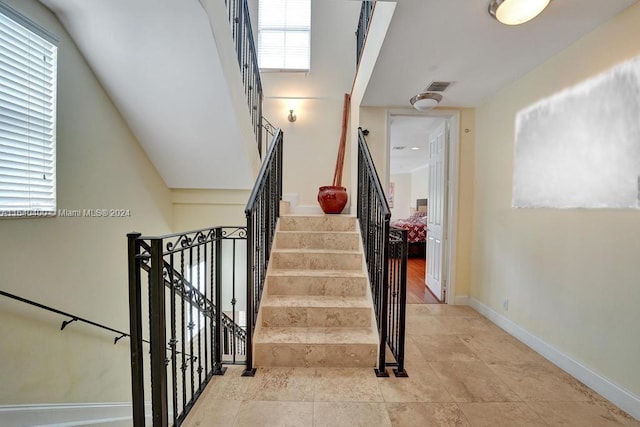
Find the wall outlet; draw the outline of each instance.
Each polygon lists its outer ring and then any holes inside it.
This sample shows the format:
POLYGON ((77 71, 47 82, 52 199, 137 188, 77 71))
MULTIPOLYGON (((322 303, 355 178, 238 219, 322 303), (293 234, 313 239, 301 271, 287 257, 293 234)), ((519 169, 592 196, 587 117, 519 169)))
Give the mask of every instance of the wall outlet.
POLYGON ((505 298, 503 301, 503 309, 506 311, 508 311, 509 307, 509 300, 505 298))

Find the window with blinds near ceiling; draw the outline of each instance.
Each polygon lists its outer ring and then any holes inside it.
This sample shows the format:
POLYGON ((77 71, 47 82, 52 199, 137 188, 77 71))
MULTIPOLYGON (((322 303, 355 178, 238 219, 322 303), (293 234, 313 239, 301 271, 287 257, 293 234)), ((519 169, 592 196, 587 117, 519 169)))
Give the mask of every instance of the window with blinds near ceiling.
POLYGON ((305 71, 310 70, 310 36, 311 0, 259 0, 258 39, 258 55, 259 65, 262 70, 305 71))
POLYGON ((53 215, 56 211, 56 88, 57 66, 57 40, 31 21, 0 3, 0 216, 30 216, 53 215))

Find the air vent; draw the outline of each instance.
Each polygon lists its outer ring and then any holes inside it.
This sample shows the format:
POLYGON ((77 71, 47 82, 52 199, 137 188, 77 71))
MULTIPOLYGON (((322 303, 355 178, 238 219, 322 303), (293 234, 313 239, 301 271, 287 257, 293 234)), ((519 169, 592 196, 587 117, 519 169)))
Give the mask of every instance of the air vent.
POLYGON ((430 92, 442 92, 446 90, 452 82, 445 82, 437 81, 429 84, 429 85, 425 90, 425 91, 430 92))
POLYGON ((402 150, 406 149, 406 146, 395 146, 391 148, 394 150, 402 150))

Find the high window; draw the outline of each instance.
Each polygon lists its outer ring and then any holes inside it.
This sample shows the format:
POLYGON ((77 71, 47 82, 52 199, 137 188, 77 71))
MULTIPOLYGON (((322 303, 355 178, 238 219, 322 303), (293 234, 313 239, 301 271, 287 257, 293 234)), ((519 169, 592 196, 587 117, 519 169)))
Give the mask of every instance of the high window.
POLYGON ((56 211, 56 170, 55 166, 56 120, 57 40, 34 23, 6 6, 0 2, 0 216, 36 216, 53 215, 56 211))
POLYGON ((259 65, 262 70, 297 71, 308 71, 310 67, 310 36, 311 0, 259 0, 258 41, 258 55, 259 65))

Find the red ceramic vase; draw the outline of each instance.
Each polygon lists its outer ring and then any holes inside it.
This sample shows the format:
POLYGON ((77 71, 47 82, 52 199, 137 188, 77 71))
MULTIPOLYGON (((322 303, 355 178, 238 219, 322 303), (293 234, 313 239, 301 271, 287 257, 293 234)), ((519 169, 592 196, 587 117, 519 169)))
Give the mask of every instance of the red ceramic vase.
POLYGON ((336 186, 323 186, 319 188, 318 201, 322 209, 325 214, 340 214, 346 205, 348 198, 346 187, 336 186))

